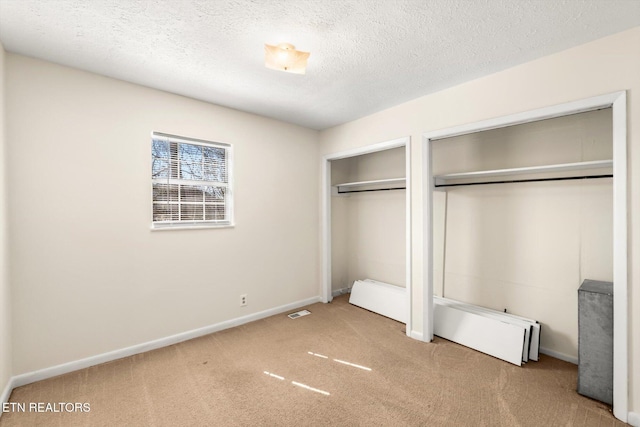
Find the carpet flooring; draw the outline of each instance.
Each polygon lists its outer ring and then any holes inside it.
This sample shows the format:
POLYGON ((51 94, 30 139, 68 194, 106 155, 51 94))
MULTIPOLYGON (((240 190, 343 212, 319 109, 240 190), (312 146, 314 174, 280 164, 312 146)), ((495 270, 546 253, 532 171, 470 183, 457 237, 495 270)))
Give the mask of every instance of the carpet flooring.
POLYGON ((407 338, 402 324, 348 304, 346 295, 329 304, 315 304, 306 308, 313 314, 293 320, 282 314, 160 349, 129 357, 17 388, 12 393, 10 402, 25 404, 25 412, 5 412, 0 419, 0 427, 21 426, 406 426, 611 426, 625 425, 614 418, 608 406, 576 393, 577 366, 543 355, 541 360, 518 367, 439 338, 428 344, 407 338), (89 403, 90 412, 29 412, 30 403, 89 403))

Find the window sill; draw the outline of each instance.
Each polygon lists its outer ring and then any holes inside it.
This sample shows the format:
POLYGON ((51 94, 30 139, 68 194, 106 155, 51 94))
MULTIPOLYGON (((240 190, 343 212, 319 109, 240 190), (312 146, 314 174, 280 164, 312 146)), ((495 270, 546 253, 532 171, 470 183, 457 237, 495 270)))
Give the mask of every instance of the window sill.
POLYGON ((189 230, 208 229, 235 228, 235 224, 231 224, 215 225, 186 225, 164 226, 156 226, 152 225, 150 228, 151 231, 161 231, 184 230, 189 230))

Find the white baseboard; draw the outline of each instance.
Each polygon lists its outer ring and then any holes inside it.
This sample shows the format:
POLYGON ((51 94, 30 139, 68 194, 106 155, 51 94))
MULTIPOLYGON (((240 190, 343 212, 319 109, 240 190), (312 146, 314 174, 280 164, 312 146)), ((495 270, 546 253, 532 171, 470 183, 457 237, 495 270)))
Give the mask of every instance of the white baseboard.
POLYGON ((640 414, 635 412, 629 412, 627 421, 631 426, 636 427, 640 427, 640 414))
POLYGON ((352 292, 350 287, 346 287, 344 288, 343 288, 335 290, 332 291, 332 296, 334 297, 345 294, 352 292))
POLYGON ((571 356, 552 350, 546 348, 540 347, 539 352, 546 355, 574 364, 578 365, 578 358, 573 356, 571 356))
POLYGON ((185 332, 128 347, 47 368, 14 376, 10 383, 9 395, 13 388, 18 387, 35 382, 111 361, 171 345, 230 328, 303 307, 321 301, 321 297, 317 296, 256 313, 185 332))
MULTIPOLYGON (((5 387, 0 396, 0 405, 1 405, 8 402, 12 391, 15 387, 13 378, 9 378, 7 383, 5 387)), ((0 410, 0 418, 2 415, 2 410, 0 410)))

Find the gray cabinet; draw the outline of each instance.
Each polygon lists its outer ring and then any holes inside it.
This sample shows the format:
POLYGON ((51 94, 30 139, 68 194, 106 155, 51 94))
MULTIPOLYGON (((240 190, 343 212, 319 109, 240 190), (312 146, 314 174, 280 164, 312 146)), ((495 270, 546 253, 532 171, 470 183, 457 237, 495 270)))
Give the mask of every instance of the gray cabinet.
POLYGON ((613 284, 608 282, 589 280, 584 280, 578 291, 578 390, 580 394, 609 404, 613 404, 613 284))

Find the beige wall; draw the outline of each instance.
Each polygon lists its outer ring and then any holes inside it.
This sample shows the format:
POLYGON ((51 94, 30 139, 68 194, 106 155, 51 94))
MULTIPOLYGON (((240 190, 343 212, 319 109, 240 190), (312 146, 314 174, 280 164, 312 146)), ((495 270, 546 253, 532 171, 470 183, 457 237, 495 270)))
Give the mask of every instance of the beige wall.
MULTIPOLYGON (((351 287, 356 280, 369 278, 405 287, 406 277, 406 226, 406 190, 387 191, 354 193, 332 197, 332 289, 336 290, 351 287)), ((332 184, 405 177, 405 148, 401 147, 339 160, 331 161, 332 184)))
POLYGON ((8 235, 6 206, 7 202, 6 191, 6 169, 5 110, 4 106, 5 94, 5 51, 0 43, 0 394, 3 392, 12 374, 12 352, 11 329, 11 304, 8 269, 8 235))
POLYGON ((7 54, 7 128, 11 235, 14 374, 21 374, 191 330, 319 295, 317 255, 319 230, 317 179, 317 132, 284 123, 20 56, 7 54), (235 227, 222 229, 151 231, 150 132, 156 131, 234 144, 235 181, 235 227), (239 307, 239 294, 248 294, 248 307, 239 307))
POLYGON ((430 95, 425 96, 352 122, 321 132, 321 154, 323 155, 409 135, 412 140, 412 283, 414 306, 413 328, 420 333, 422 309, 422 174, 422 136, 425 132, 483 120, 622 90, 628 91, 629 240, 629 291, 630 305, 629 313, 630 391, 630 410, 640 411, 640 339, 636 338, 640 332, 640 265, 637 261, 640 250, 640 136, 640 102, 636 94, 640 89, 640 27, 580 46, 430 95))

